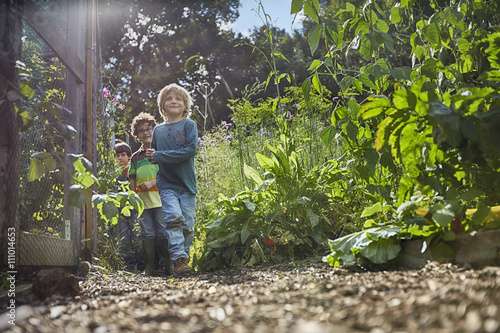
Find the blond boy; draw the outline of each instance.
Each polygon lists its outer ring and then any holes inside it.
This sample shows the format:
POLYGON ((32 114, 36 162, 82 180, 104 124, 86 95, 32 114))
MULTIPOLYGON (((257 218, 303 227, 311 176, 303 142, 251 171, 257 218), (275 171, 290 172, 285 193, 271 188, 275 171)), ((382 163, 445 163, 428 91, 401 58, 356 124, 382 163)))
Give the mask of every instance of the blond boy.
POLYGON ((198 133, 196 124, 187 117, 192 101, 191 97, 185 89, 174 83, 166 86, 160 92, 157 99, 159 110, 165 122, 155 127, 151 144, 151 149, 148 150, 146 155, 151 162, 160 166, 156 179, 166 223, 166 228, 169 240, 169 250, 174 266, 174 271, 177 275, 192 271, 189 265, 190 251, 194 237, 194 220, 196 204, 196 196, 197 190, 194 160, 198 145, 198 133))

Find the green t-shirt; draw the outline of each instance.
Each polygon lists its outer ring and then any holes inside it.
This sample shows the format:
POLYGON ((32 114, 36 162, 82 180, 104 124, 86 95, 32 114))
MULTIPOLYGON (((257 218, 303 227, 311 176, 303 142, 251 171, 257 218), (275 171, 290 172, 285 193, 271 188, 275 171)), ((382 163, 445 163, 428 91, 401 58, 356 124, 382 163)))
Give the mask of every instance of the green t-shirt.
POLYGON ((148 209, 160 207, 162 206, 157 186, 154 186, 147 191, 143 191, 137 186, 146 181, 150 181, 155 179, 159 168, 157 164, 152 164, 146 157, 146 150, 142 147, 134 153, 131 158, 129 173, 129 179, 135 179, 136 185, 135 191, 144 202, 144 209, 148 209))

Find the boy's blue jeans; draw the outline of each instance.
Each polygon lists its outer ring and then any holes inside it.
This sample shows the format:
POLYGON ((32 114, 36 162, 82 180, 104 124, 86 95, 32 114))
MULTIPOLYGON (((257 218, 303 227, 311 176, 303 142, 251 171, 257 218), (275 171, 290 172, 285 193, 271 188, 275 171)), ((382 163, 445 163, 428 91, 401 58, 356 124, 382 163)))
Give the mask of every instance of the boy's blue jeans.
POLYGON ((168 237, 170 255, 172 260, 174 261, 182 257, 186 258, 190 258, 190 249, 193 243, 194 237, 194 220, 196 205, 196 195, 189 192, 172 189, 167 189, 159 191, 162 202, 162 207, 166 223, 166 230, 168 237))
POLYGON ((141 239, 154 239, 156 234, 160 239, 169 239, 166 230, 166 225, 164 215, 161 207, 155 208, 145 209, 141 215, 140 219, 141 235, 141 239))

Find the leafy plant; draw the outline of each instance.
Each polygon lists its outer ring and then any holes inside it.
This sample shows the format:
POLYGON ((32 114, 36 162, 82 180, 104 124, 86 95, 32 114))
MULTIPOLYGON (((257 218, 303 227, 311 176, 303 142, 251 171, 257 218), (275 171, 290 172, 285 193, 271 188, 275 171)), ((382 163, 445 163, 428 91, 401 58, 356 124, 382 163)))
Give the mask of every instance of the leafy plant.
POLYGON ((203 226, 206 236, 206 243, 203 255, 197 262, 201 269, 210 269, 231 266, 250 265, 271 260, 278 262, 288 258, 315 253, 326 248, 327 233, 330 236, 334 229, 329 217, 329 197, 324 194, 318 168, 306 173, 296 150, 290 139, 283 135, 280 142, 266 144, 267 150, 271 153, 270 157, 257 153, 256 157, 263 172, 262 176, 256 169, 246 165, 244 169, 246 177, 254 183, 255 189, 242 191, 230 199, 220 194, 218 205, 218 209, 214 214, 211 222, 203 226))
POLYGON ((434 199, 429 207, 427 241, 436 242, 453 239, 459 221, 458 232, 471 229, 464 214, 466 205, 479 205, 483 207, 473 223, 477 226, 488 205, 498 204, 500 199, 496 190, 499 176, 498 153, 491 143, 498 141, 498 109, 498 34, 495 30, 499 24, 498 3, 488 2, 466 1, 443 8, 434 3, 428 8, 419 8, 415 1, 406 1, 392 7, 390 18, 377 3, 369 2, 361 9, 347 2, 344 9, 336 12, 334 19, 323 17, 317 0, 292 0, 292 14, 303 10, 315 24, 307 37, 312 53, 319 49, 320 41, 324 41, 328 52, 320 59, 314 60, 309 68, 312 75, 301 85, 306 103, 312 90, 322 94, 321 76, 331 76, 338 85, 340 102, 333 112, 330 126, 323 131, 322 138, 327 145, 341 137, 347 145, 345 150, 348 155, 357 159, 352 170, 359 185, 366 190, 371 189, 374 201, 363 210, 362 218, 378 214, 364 225, 369 229, 333 242, 331 262, 336 262, 340 258, 348 259, 365 254, 373 258, 363 247, 370 249, 384 243, 392 249, 391 258, 398 248, 393 246, 403 236, 424 234, 416 229, 414 234, 407 232, 415 221, 405 219, 405 211, 418 208, 412 198, 418 193, 434 199), (366 61, 357 72, 343 67, 342 57, 359 53, 366 61), (398 64, 392 55, 408 50, 411 66, 398 64), (377 174, 387 186, 380 188, 377 174), (358 104, 354 99, 365 101, 358 104), (391 229, 394 225, 401 229, 391 229))
POLYGON ((398 241, 401 234, 401 228, 393 226, 381 226, 367 229, 347 235, 329 242, 333 253, 325 257, 326 260, 331 266, 338 267, 341 262, 354 262, 358 260, 362 257, 367 259, 376 264, 383 264, 397 257, 401 249, 401 247, 398 241))

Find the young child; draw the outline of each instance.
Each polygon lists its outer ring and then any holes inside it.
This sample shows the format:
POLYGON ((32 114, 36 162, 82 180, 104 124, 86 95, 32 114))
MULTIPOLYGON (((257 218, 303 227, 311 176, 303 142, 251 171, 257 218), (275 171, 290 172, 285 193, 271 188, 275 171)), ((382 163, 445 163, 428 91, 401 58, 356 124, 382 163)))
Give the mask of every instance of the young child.
POLYGON ((168 236, 166 230, 166 225, 162 209, 162 204, 156 184, 156 176, 158 169, 158 165, 150 163, 146 157, 146 150, 150 148, 153 129, 156 125, 154 117, 150 114, 142 112, 133 119, 131 127, 132 135, 143 144, 132 156, 129 174, 131 188, 136 191, 144 203, 144 210, 140 219, 141 235, 145 265, 145 274, 150 276, 154 275, 155 257, 155 234, 160 240, 161 246, 161 250, 164 260, 166 276, 173 274, 173 269, 168 249, 168 236))
POLYGON ((192 268, 188 265, 190 258, 190 250, 194 237, 194 219, 196 204, 196 197, 197 189, 194 165, 194 159, 198 145, 198 137, 197 126, 192 120, 187 118, 188 112, 192 104, 192 100, 188 92, 177 84, 171 84, 164 87, 160 92, 157 99, 159 110, 165 121, 154 128, 151 146, 146 155, 151 162, 159 165, 159 170, 157 176, 157 183, 167 226, 166 228, 169 238, 169 251, 174 264, 174 273, 179 274, 190 272, 192 268))
MULTIPOLYGON (((136 266, 138 270, 144 270, 144 261, 139 249, 138 233, 136 229, 137 217, 137 211, 132 211, 129 217, 122 215, 120 215, 116 230, 118 242, 118 249, 128 269, 133 272, 136 266)), ((131 157, 131 149, 128 144, 118 139, 114 147, 115 157, 119 167, 119 172, 115 186, 117 191, 121 191, 124 182, 129 182, 128 176, 129 164, 131 157)))

